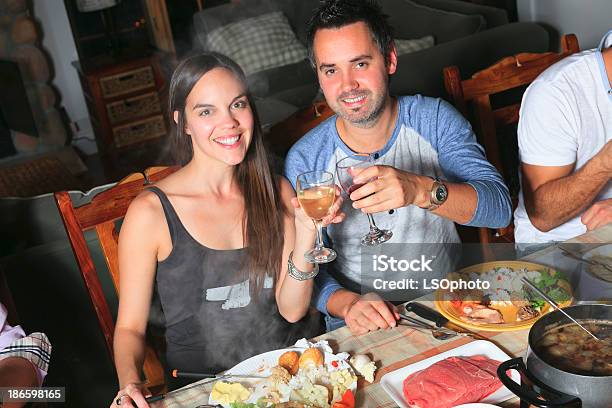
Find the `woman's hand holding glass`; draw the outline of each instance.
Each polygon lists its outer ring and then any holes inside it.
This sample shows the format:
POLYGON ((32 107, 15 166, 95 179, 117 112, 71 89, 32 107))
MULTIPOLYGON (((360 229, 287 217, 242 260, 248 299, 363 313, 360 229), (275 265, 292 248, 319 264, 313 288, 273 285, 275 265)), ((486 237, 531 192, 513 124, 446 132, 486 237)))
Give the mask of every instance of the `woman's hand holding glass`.
MULTIPOLYGON (((303 173, 297 176, 296 187, 297 199, 302 212, 308 217, 315 226, 317 230, 315 244, 315 248, 305 253, 304 256, 307 261, 313 263, 327 263, 333 261, 336 257, 335 251, 329 248, 323 247, 322 228, 325 222, 329 223, 333 222, 342 202, 337 200, 338 194, 337 188, 334 183, 334 179, 333 174, 325 171, 312 171, 303 173)), ((339 216, 338 223, 342 220, 344 216, 339 216)), ((302 223, 305 221, 302 216, 302 223)))
MULTIPOLYGON (((342 222, 345 218, 345 213, 341 212, 341 208, 344 201, 341 194, 341 189, 337 186, 335 186, 335 200, 325 217, 321 221, 322 226, 325 227, 331 224, 336 224, 342 222)), ((296 232, 299 236, 300 231, 311 231, 316 233, 316 226, 312 218, 308 216, 300 206, 298 198, 294 197, 291 201, 292 206, 294 207, 296 232)))

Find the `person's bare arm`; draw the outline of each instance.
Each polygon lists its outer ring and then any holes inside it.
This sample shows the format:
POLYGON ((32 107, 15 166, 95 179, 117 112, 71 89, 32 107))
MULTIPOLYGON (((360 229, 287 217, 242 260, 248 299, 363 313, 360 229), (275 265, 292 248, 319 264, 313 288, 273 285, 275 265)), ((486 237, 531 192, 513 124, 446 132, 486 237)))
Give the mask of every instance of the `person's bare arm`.
MULTIPOLYGON (((142 396, 148 392, 142 385, 140 375, 144 361, 145 337, 151 298, 153 289, 159 238, 161 230, 159 220, 164 217, 157 197, 150 192, 137 197, 130 206, 123 223, 119 238, 119 249, 120 289, 118 316, 114 336, 114 344, 115 364, 119 381, 120 390, 118 395, 129 394, 137 407, 148 407, 142 396)), ((122 401, 122 406, 131 406, 131 402, 126 397, 122 401)))
MULTIPOLYGON (((280 183, 283 203, 287 209, 287 213, 284 218, 285 238, 280 272, 275 295, 280 314, 289 322, 296 322, 306 315, 311 302, 313 287, 313 280, 299 281, 287 276, 287 263, 289 255, 293 251, 292 261, 299 270, 305 272, 311 272, 315 266, 305 260, 303 254, 313 248, 316 233, 313 222, 301 210, 293 189, 290 183, 283 176, 280 183)), ((344 218, 344 214, 338 214, 342 202, 340 198, 334 204, 328 217, 324 220, 324 224, 341 222, 344 218)))
POLYGON ((538 230, 546 232, 561 225, 581 213, 590 206, 597 195, 608 182, 612 174, 612 142, 608 142, 602 150, 577 171, 572 173, 575 164, 563 166, 540 166, 523 163, 521 164, 522 178, 522 185, 525 202, 526 211, 532 223, 538 230))
MULTIPOLYGON (((13 388, 22 387, 34 387, 38 386, 38 378, 36 370, 33 364, 29 361, 20 357, 9 357, 4 359, 0 360, 0 387, 9 387, 13 388)), ((17 408, 24 407, 26 403, 24 402, 5 402, 1 405, 6 408, 17 408)))
POLYGON ((293 323, 299 320, 307 313, 313 289, 313 280, 298 281, 287 276, 287 263, 289 255, 293 251, 292 260, 298 269, 304 272, 310 272, 314 269, 314 265, 305 261, 302 255, 311 248, 314 242, 315 233, 314 228, 304 228, 295 217, 296 209, 292 202, 295 197, 294 190, 285 178, 280 178, 281 199, 287 212, 284 217, 284 241, 281 268, 276 286, 276 299, 280 314, 288 321, 293 323), (302 236, 296 240, 296 227, 300 229, 297 233, 302 236))

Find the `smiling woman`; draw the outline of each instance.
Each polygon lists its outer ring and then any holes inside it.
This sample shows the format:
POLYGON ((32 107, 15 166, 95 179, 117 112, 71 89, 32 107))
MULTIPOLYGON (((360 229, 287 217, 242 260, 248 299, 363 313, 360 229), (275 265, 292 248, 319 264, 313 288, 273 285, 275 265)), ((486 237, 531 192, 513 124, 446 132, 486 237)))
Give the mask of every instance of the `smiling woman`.
MULTIPOLYGON (((139 374, 143 357, 143 341, 148 319, 162 315, 166 340, 166 368, 189 372, 220 372, 253 355, 286 346, 303 337, 312 337, 320 332, 318 316, 308 312, 316 268, 298 255, 291 260, 291 252, 302 254, 312 247, 315 237, 314 225, 301 209, 287 180, 272 174, 262 139, 262 132, 250 98, 243 72, 235 62, 220 54, 210 53, 192 56, 181 62, 174 73, 170 86, 170 110, 174 124, 173 150, 183 167, 136 198, 128 209, 119 238, 120 300, 114 340, 116 365, 121 388, 112 405, 147 407, 144 397, 148 392, 142 384, 139 374), (159 297, 160 310, 151 305, 154 294, 159 297), (287 264, 299 272, 288 273, 287 264)), ((339 222, 343 217, 328 215, 323 222, 339 222)), ((334 215, 342 203, 339 199, 329 212, 334 215)), ((170 388, 182 385, 169 379, 170 388)))
MULTIPOLYGON (((253 115, 244 84, 236 80, 234 74, 223 68, 215 68, 205 74, 195 85, 186 100, 184 108, 184 132, 187 137, 191 136, 193 159, 200 159, 200 155, 213 162, 219 161, 228 165, 239 165, 244 159, 251 141, 254 124, 253 115)), ((178 124, 180 114, 178 110, 173 110, 175 120, 178 124)), ((257 155, 259 147, 255 146, 255 161, 262 158, 257 155)))

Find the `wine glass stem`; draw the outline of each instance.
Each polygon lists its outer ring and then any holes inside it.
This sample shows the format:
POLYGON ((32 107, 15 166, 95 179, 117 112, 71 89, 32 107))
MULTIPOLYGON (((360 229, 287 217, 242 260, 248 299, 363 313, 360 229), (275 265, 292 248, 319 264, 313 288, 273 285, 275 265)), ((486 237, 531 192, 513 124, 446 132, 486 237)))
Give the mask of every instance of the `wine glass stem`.
POLYGON ((323 246, 322 229, 322 224, 321 220, 313 220, 314 223, 317 231, 315 245, 315 250, 319 251, 322 250, 323 246))
POLYGON ((370 213, 367 213, 367 215, 369 222, 370 230, 373 231, 378 231, 378 228, 375 223, 373 217, 370 213))

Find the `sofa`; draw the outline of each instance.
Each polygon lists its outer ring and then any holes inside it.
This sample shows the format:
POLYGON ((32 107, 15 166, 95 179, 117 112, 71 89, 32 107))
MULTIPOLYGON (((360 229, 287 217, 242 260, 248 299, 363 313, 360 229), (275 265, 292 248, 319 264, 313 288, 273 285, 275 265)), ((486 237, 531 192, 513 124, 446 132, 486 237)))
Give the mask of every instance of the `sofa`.
MULTIPOLYGON (((298 109, 308 106, 316 97, 320 98, 316 75, 305 56, 307 22, 319 0, 234 0, 230 3, 202 10, 193 16, 193 42, 196 49, 218 51, 234 57, 245 69, 251 91, 257 99, 257 106, 264 125, 271 125, 282 120, 298 109), (284 39, 273 52, 264 49, 280 37, 284 39), (270 37, 259 37, 262 30, 269 30, 270 37)), ((398 56, 398 69, 391 79, 391 92, 396 95, 420 93, 431 96, 445 96, 441 69, 449 65, 458 65, 462 73, 469 75, 505 56, 521 52, 548 52, 549 43, 547 30, 534 23, 509 23, 505 10, 454 0, 379 0, 394 30, 394 38, 399 42, 408 42, 408 51, 398 56)))

